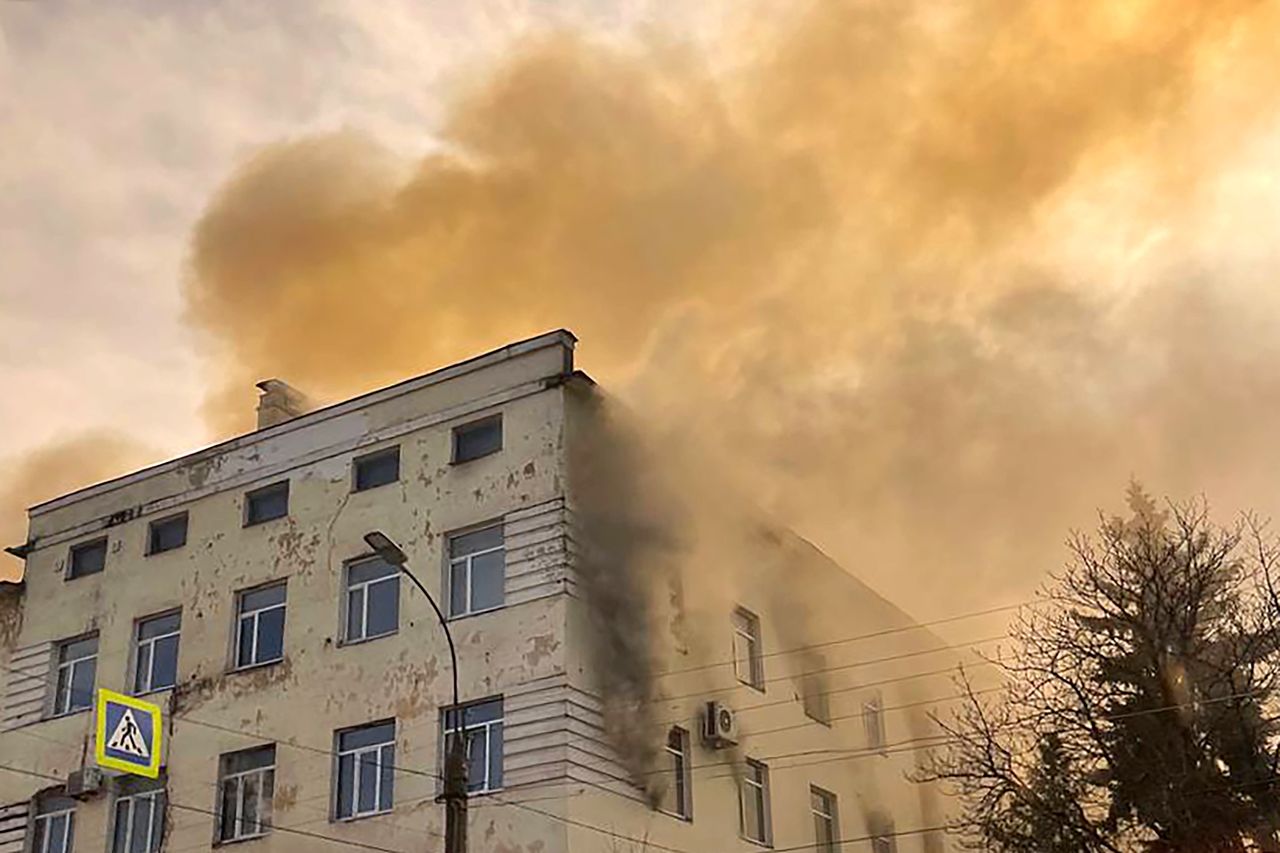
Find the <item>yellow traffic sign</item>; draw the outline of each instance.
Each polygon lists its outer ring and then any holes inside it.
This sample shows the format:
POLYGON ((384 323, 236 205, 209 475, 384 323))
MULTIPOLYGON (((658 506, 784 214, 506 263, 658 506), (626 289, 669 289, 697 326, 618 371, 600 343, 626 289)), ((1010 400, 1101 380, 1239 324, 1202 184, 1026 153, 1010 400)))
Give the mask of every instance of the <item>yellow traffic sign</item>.
POLYGON ((162 735, 162 712, 158 705, 99 687, 97 693, 96 758, 98 766, 156 779, 159 775, 162 735))

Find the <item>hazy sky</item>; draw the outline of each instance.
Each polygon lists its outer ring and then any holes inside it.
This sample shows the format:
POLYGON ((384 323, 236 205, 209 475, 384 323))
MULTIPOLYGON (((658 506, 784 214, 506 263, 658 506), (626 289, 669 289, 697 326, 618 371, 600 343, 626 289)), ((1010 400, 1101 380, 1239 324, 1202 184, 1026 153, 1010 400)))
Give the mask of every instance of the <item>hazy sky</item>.
POLYGON ((488 60, 520 34, 566 24, 619 33, 651 25, 660 6, 665 28, 708 28, 715 19, 713 2, 674 16, 671 3, 624 0, 618 2, 507 0, 453 2, 310 0, 291 2, 5 2, 0 2, 0 387, 5 461, 58 436, 100 426, 122 429, 165 453, 190 449, 207 438, 198 410, 203 393, 202 362, 183 323, 180 284, 191 228, 215 187, 255 148, 294 136, 343 128, 361 129, 408 155, 429 148, 442 94, 472 64, 488 60))

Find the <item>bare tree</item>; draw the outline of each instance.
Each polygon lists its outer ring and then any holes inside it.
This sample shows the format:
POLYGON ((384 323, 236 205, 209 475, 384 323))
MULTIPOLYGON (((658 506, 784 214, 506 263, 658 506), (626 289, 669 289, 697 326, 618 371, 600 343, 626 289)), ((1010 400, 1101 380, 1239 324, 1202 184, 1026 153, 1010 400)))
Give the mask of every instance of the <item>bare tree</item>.
POLYGON ((1069 541, 1071 560, 1047 585, 1038 606, 1025 609, 1014 623, 1012 655, 995 662, 1006 680, 996 699, 980 698, 966 673, 959 679, 966 697, 957 713, 938 722, 949 736, 947 747, 935 753, 922 777, 946 782, 960 795, 966 811, 960 828, 969 847, 1000 851, 1150 851, 1154 853, 1240 853, 1247 850, 1280 851, 1280 722, 1277 718, 1279 605, 1276 548, 1255 518, 1247 517, 1226 528, 1213 524, 1203 500, 1160 508, 1136 485, 1129 490, 1130 518, 1103 518, 1095 536, 1076 535, 1069 541))

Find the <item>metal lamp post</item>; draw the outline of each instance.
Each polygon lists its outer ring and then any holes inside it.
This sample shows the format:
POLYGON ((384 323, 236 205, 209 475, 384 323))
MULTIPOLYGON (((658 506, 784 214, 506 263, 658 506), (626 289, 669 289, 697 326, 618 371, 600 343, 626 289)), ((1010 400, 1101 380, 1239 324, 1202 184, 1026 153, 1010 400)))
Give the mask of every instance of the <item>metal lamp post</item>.
POLYGON ((453 701, 452 711, 456 715, 454 728, 450 736, 446 755, 443 792, 436 800, 445 804, 445 853, 465 853, 466 849, 468 783, 463 711, 460 705, 458 664, 455 645, 446 618, 434 598, 407 566, 408 557, 397 544, 381 531, 373 531, 362 537, 371 549, 383 560, 398 567, 399 571, 409 578, 429 602, 437 617, 447 640, 451 661, 453 701))

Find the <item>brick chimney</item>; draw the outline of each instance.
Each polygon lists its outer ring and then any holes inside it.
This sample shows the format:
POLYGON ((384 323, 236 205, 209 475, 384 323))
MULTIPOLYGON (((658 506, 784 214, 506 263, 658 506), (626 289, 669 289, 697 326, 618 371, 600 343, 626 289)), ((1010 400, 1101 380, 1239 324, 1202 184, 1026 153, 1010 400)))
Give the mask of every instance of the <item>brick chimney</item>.
POLYGON ((278 424, 296 417, 310 410, 311 404, 308 397, 282 380, 268 379, 255 384, 261 391, 257 407, 257 428, 261 429, 278 424))

